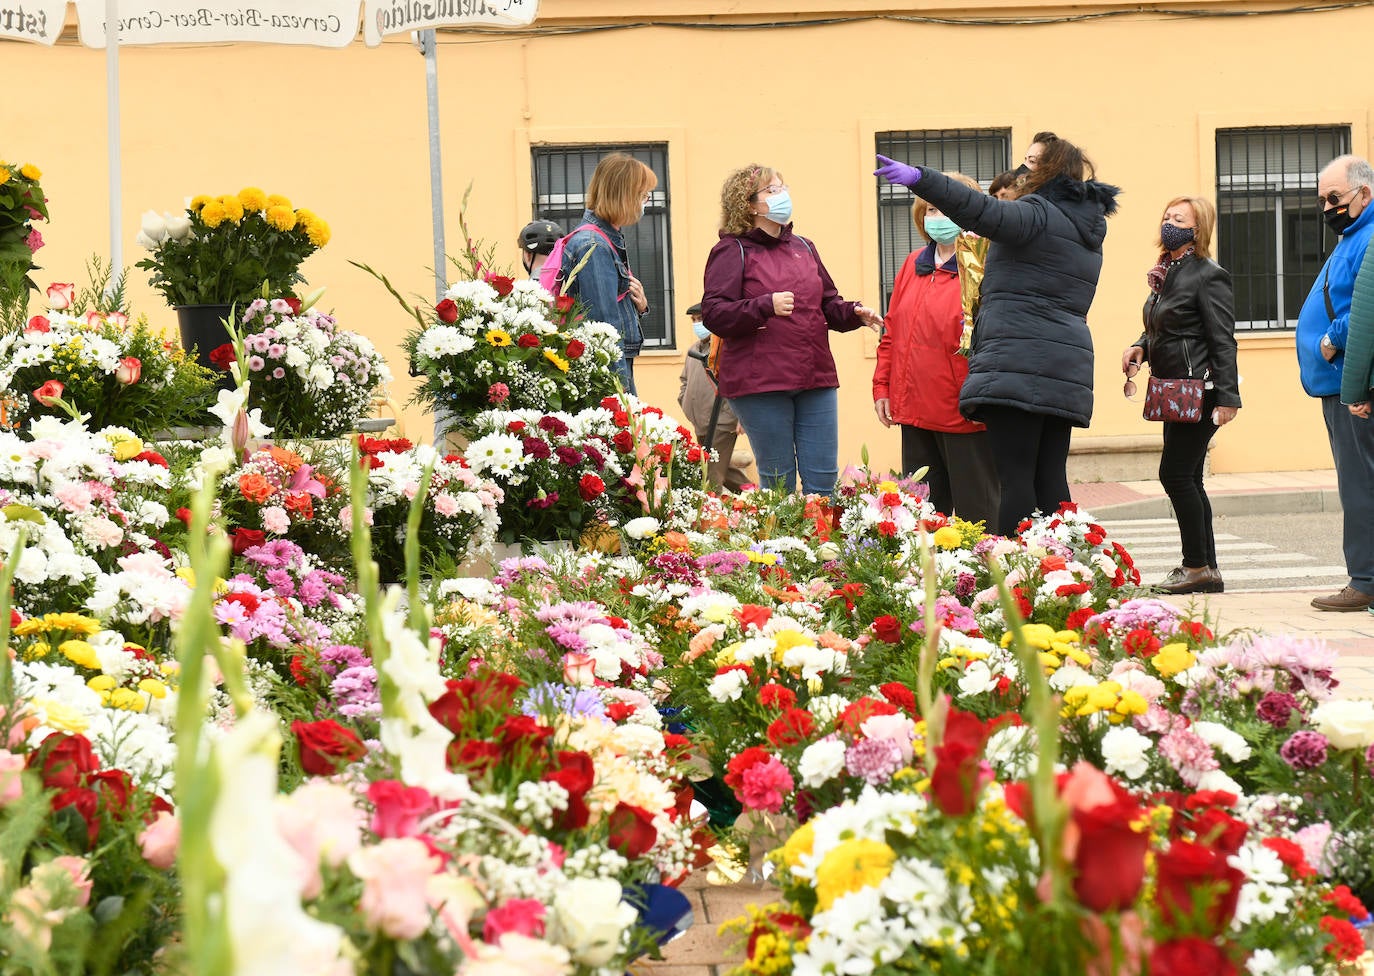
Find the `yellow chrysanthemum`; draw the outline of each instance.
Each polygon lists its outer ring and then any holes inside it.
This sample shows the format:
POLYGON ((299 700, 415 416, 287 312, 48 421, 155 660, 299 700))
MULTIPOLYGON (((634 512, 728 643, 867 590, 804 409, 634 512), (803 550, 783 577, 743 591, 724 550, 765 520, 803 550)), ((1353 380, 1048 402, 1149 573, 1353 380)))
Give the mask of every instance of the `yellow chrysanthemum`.
POLYGON ((824 911, 831 908, 836 899, 847 894, 880 884, 889 874, 897 856, 891 847, 879 841, 864 839, 853 839, 842 842, 825 855, 816 870, 816 886, 818 906, 824 911))
POLYGON ((7 166, 0 165, 0 185, 3 185, 9 181, 11 177, 11 173, 7 166))
POLYGON ((152 678, 143 678, 138 685, 138 689, 148 695, 154 698, 161 699, 165 698, 167 694, 167 688, 162 682, 152 678))
POLYGON ((544 357, 558 369, 562 372, 566 373, 569 369, 569 365, 568 361, 549 349, 545 349, 543 352, 544 357))
POLYGON ((277 205, 269 205, 266 210, 265 219, 269 226, 280 231, 291 231, 296 225, 296 214, 289 206, 277 205))
POLYGON ((1143 715, 1148 712, 1149 704, 1147 699, 1137 691, 1127 689, 1121 693, 1120 699, 1115 708, 1116 712, 1123 716, 1139 714, 1143 715))
POLYGON ((226 195, 219 198, 219 202, 224 209, 226 219, 233 223, 237 224, 242 218, 244 214, 244 208, 237 196, 231 195, 226 195))
POLYGON ((60 631, 88 636, 98 633, 102 628, 100 621, 94 618, 78 613, 65 612, 44 614, 44 619, 49 630, 60 631))
POLYGON ((742 645, 742 642, 737 641, 717 652, 713 659, 713 663, 717 668, 736 663, 736 654, 738 650, 742 645))
POLYGON ((22 621, 11 630, 12 636, 19 637, 23 637, 46 632, 48 628, 46 621, 41 618, 36 617, 32 617, 22 621))
POLYGON ((227 215, 224 206, 220 201, 211 199, 204 203, 200 210, 200 218, 205 225, 212 229, 217 227, 225 221, 227 215))
POLYGON ((237 199, 245 211, 261 211, 267 208, 267 194, 262 190, 255 187, 245 187, 238 192, 237 199))
POLYGON ((329 225, 324 221, 317 218, 308 225, 306 232, 309 239, 316 248, 323 248, 331 238, 331 231, 329 225))
POLYGON ((885 480, 878 483, 875 487, 875 491, 880 494, 896 492, 898 487, 894 481, 889 480, 885 480))
POLYGON ((20 174, 27 179, 34 181, 40 180, 42 176, 41 170, 33 164, 24 164, 20 169, 20 174))
POLYGON ((814 845, 814 826, 812 821, 808 821, 793 832, 779 852, 779 856, 783 863, 789 867, 795 867, 799 865, 803 856, 811 853, 814 845))
POLYGON ((99 692, 107 692, 113 690, 116 686, 117 682, 111 675, 101 674, 92 677, 87 682, 87 686, 93 690, 99 692))
MULTIPOLYGON (((1055 637, 1055 632, 1049 625, 1034 623, 1025 623, 1022 628, 1023 635, 1029 646, 1043 650, 1049 650, 1055 637)), ((1013 639, 1013 634, 1009 629, 1001 638, 1001 647, 1009 647, 1013 639)))
POLYGON ((491 329, 485 335, 485 339, 492 347, 507 347, 512 345, 512 338, 509 333, 498 329, 491 329))
POLYGON ((747 554, 748 562, 769 566, 776 565, 778 558, 777 554, 759 552, 750 550, 747 554))
POLYGON ((1196 655, 1183 643, 1172 643, 1162 646, 1151 661, 1155 669, 1162 677, 1169 678, 1192 667, 1196 661, 1196 655))
POLYGON ((961 533, 953 526, 945 525, 935 531, 933 541, 937 548, 951 550, 959 548, 962 544, 963 538, 961 533))
POLYGON ((139 712, 145 711, 147 704, 142 695, 128 688, 118 688, 111 692, 109 703, 111 707, 123 710, 139 712))
POLYGON ((100 662, 93 646, 84 640, 69 639, 61 643, 58 649, 68 660, 79 666, 91 669, 100 669, 100 662))
POLYGON ((268 208, 280 206, 291 208, 291 201, 285 196, 278 194, 269 194, 266 199, 266 203, 268 208))
POLYGON ((206 205, 210 203, 214 198, 204 194, 193 197, 188 208, 193 213, 200 213, 206 205))
POLYGON ((775 645, 774 660, 780 663, 787 650, 796 646, 805 646, 816 647, 814 640, 796 629, 787 629, 780 631, 773 635, 775 645))

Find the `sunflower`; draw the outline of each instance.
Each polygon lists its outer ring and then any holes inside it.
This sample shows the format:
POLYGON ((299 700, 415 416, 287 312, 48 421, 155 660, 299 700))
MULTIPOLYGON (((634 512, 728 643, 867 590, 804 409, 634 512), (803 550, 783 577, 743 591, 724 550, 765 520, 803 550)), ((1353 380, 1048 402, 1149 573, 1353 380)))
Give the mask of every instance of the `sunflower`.
POLYGON ((265 218, 268 225, 277 230, 284 231, 291 231, 296 225, 296 215, 289 205, 269 205, 266 210, 265 218))
POLYGON ((248 187, 240 190, 237 197, 245 211, 261 211, 267 208, 267 195, 261 189, 254 187, 248 187))
POLYGON ((509 333, 498 329, 492 329, 485 334, 486 341, 493 347, 507 347, 512 345, 512 338, 509 333))
POLYGON ((546 349, 543 354, 546 359, 562 372, 567 373, 570 365, 567 360, 559 356, 551 350, 546 349))

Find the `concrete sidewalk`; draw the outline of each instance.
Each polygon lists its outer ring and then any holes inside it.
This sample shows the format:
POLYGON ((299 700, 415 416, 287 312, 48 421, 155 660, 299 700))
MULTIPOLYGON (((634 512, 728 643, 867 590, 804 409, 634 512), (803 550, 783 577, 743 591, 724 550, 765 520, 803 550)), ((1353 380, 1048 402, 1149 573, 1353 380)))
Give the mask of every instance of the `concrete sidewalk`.
MULTIPOLYGON (((1209 474, 1204 481, 1207 493, 1216 515, 1251 515, 1339 511, 1341 506, 1337 495, 1335 469, 1235 474, 1209 474)), ((1172 509, 1160 483, 1154 479, 1141 481, 1075 483, 1070 486, 1073 499, 1079 506, 1102 518, 1156 518, 1173 516, 1172 509)))

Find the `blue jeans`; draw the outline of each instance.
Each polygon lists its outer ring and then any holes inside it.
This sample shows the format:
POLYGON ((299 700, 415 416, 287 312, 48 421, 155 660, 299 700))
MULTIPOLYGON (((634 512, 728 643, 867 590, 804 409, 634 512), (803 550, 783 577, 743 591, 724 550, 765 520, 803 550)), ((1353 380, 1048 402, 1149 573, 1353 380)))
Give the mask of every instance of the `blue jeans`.
POLYGON ((637 396, 633 368, 633 358, 622 357, 612 365, 618 377, 624 392, 637 396))
POLYGON ((1354 417, 1340 401, 1338 394, 1320 397, 1335 464, 1338 492, 1343 511, 1343 546, 1351 587, 1363 593, 1374 595, 1374 419, 1354 417))
POLYGON ((837 391, 834 387, 755 394, 732 398, 729 402, 747 433, 757 462, 761 487, 794 491, 799 473, 803 492, 810 494, 831 494, 837 481, 838 431, 837 391))

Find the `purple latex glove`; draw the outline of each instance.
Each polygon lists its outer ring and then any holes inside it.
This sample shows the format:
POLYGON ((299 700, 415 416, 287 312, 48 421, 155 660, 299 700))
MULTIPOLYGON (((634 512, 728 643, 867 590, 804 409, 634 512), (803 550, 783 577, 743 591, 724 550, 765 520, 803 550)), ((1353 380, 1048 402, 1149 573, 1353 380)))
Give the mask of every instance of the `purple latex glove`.
POLYGON ((876 155, 880 167, 873 173, 892 183, 911 187, 921 179, 921 169, 891 159, 882 155, 876 155))

